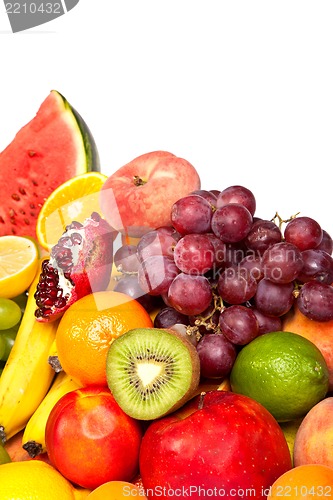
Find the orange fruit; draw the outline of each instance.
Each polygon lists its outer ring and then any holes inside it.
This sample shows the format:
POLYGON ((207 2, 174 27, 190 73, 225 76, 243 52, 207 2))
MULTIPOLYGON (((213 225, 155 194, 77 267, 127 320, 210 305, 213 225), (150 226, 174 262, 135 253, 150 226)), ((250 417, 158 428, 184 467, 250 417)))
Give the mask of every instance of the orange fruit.
POLYGON ((71 483, 66 479, 53 467, 45 462, 37 460, 31 460, 27 461, 12 462, 0 465, 0 496, 1 500, 11 500, 15 499, 26 500, 73 500, 77 499, 75 490, 71 483))
POLYGON ((106 376, 106 359, 108 350, 112 341, 131 329, 139 327, 153 327, 153 323, 149 314, 138 301, 122 293, 113 291, 103 291, 87 295, 74 303, 69 307, 60 320, 56 335, 56 341, 57 351, 60 363, 65 372, 82 385, 101 384, 107 385, 106 376))
POLYGON ((273 484, 267 497, 267 499, 278 499, 285 498, 289 500, 294 500, 298 499, 307 500, 319 498, 333 498, 333 469, 324 465, 314 464, 294 467, 279 477, 273 484))
POLYGON ((107 500, 105 499, 119 500, 125 498, 136 498, 147 499, 147 498, 139 487, 131 483, 123 481, 110 481, 103 484, 94 490, 88 495, 87 500, 107 500))
POLYGON ((87 173, 73 177, 56 188, 45 201, 39 213, 36 226, 36 232, 38 241, 42 247, 49 251, 57 242, 65 230, 65 227, 74 220, 83 223, 86 218, 90 217, 92 212, 96 212, 101 213, 99 201, 99 193, 102 186, 107 178, 107 176, 99 172, 87 172, 87 173))

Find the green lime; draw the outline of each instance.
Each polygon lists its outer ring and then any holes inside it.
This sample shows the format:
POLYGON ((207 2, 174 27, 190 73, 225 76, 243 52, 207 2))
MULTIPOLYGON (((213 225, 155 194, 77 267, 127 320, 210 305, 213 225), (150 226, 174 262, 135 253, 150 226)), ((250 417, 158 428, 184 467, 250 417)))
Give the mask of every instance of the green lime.
POLYGON ((280 422, 301 418, 316 404, 326 396, 329 385, 329 374, 327 365, 319 349, 310 341, 294 333, 278 331, 265 334, 258 337, 242 348, 237 357, 230 375, 231 388, 234 392, 246 395, 261 403, 280 422))

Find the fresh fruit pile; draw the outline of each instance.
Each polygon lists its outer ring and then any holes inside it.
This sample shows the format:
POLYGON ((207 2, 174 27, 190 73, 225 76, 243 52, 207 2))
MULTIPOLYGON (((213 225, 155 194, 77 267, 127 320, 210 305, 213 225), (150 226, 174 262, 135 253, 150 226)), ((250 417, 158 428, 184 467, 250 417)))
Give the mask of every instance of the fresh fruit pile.
POLYGON ((90 131, 80 116, 58 92, 52 91, 34 119, 19 132, 10 146, 0 156, 2 175, 14 167, 16 174, 11 186, 1 183, 3 203, 0 212, 0 394, 0 499, 61 498, 65 500, 138 497, 181 498, 312 498, 333 496, 332 420, 333 390, 333 239, 315 219, 297 214, 284 221, 278 213, 269 220, 257 217, 255 195, 241 184, 205 191, 194 165, 166 151, 155 151, 137 157, 108 177, 100 172, 97 149, 90 131))
POLYGON ((114 288, 137 298, 141 296, 159 296, 164 304, 155 319, 155 327, 168 327, 184 325, 183 330, 197 346, 201 362, 201 375, 210 378, 224 377, 229 375, 240 348, 264 333, 281 330, 283 318, 292 308, 296 308, 309 319, 321 322, 333 321, 333 278, 332 237, 311 217, 292 217, 285 222, 276 216, 271 221, 254 217, 256 201, 251 191, 243 186, 233 186, 218 192, 200 190, 179 199, 171 207, 171 225, 153 229, 142 236, 137 243, 124 245, 117 250, 114 260, 122 276, 114 288))

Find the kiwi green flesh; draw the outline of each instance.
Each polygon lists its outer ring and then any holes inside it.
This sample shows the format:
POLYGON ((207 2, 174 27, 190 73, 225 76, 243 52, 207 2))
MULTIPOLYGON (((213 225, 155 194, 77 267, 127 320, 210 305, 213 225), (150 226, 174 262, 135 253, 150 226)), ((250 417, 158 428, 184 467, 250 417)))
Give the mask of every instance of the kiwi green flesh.
POLYGON ((127 332, 112 342, 108 352, 106 369, 107 383, 115 399, 124 412, 135 419, 144 420, 152 420, 163 416, 177 409, 190 399, 199 385, 200 373, 200 363, 196 349, 192 344, 175 331, 155 328, 137 328, 127 332))

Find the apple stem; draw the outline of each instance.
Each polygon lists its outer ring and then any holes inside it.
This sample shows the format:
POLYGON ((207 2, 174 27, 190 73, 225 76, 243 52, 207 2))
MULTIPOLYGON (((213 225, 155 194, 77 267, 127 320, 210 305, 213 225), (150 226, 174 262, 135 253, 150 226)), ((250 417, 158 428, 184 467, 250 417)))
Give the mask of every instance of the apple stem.
POLYGON ((203 407, 204 401, 204 397, 206 394, 206 392, 201 392, 199 398, 198 408, 200 411, 203 407))
POLYGON ((139 176, 135 175, 133 178, 133 183, 134 181, 135 186, 141 186, 145 184, 145 181, 141 178, 139 176))

